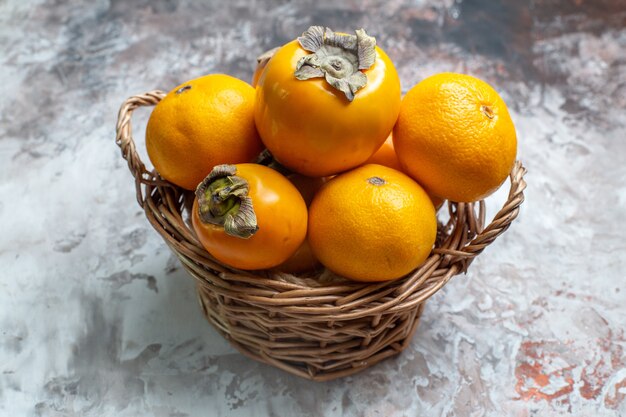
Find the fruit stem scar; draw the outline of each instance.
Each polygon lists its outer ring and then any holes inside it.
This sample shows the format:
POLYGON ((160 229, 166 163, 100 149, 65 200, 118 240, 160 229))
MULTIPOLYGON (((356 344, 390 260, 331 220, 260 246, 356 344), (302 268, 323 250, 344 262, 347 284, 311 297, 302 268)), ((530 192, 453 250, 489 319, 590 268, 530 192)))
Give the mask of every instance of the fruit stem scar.
POLYGON ((375 176, 374 177, 370 177, 367 181, 371 184, 376 186, 380 186, 386 184, 386 181, 379 177, 375 176))
POLYGON ((297 63, 294 75, 298 80, 307 80, 311 78, 324 77, 327 83, 344 94, 349 101, 353 100, 356 92, 367 84, 367 77, 361 70, 369 69, 374 63, 376 59, 376 39, 370 36, 362 29, 355 30, 355 35, 336 33, 327 27, 317 26, 310 26, 297 40, 303 49, 312 53, 304 56, 297 63))
POLYGON ((177 90, 176 90, 175 94, 179 94, 183 93, 183 92, 191 89, 192 87, 189 85, 187 85, 182 87, 177 90))
POLYGON ((226 234, 245 239, 249 238, 258 231, 257 221, 251 198, 248 196, 249 186, 246 180, 236 175, 236 165, 216 165, 206 178, 197 187, 195 193, 198 200, 198 214, 202 222, 223 227, 226 234))
POLYGON ((496 116, 495 115, 491 107, 485 105, 481 105, 480 110, 482 113, 490 119, 492 119, 496 116))

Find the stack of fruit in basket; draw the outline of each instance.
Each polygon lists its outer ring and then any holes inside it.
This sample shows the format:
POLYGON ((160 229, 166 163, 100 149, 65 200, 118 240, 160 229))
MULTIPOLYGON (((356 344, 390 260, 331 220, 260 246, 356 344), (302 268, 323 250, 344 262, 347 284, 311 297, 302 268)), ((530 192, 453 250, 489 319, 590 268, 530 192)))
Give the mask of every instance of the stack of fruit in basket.
POLYGON ((272 269, 297 274, 323 266, 341 276, 358 281, 382 281, 400 278, 419 266, 429 256, 436 238, 436 208, 445 200, 470 203, 487 197, 504 182, 516 158, 516 132, 504 101, 491 86, 472 76, 445 72, 424 79, 401 97, 400 81, 393 62, 364 30, 357 30, 354 35, 334 32, 327 28, 313 25, 299 37, 260 59, 252 86, 231 76, 219 74, 207 75, 184 83, 169 92, 151 113, 146 132, 147 154, 161 177, 196 194, 191 216, 193 228, 202 244, 215 259, 238 270, 272 269), (269 156, 270 163, 260 163, 259 155, 269 156))

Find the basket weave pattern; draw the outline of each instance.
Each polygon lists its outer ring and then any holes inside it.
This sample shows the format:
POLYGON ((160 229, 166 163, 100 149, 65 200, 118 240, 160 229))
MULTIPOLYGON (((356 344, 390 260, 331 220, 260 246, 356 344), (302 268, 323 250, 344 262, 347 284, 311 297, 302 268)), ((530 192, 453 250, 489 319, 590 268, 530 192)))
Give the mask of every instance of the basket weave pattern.
POLYGON ((448 203, 449 219, 445 224, 439 224, 437 241, 431 254, 425 263, 406 277, 396 281, 372 284, 351 282, 337 278, 326 272, 314 276, 298 277, 271 271, 239 271, 219 263, 203 249, 189 223, 188 216, 194 195, 160 178, 156 172, 147 170, 137 153, 131 130, 131 115, 137 107, 156 105, 166 94, 158 90, 128 98, 120 108, 116 130, 116 140, 135 180, 137 199, 151 224, 181 261, 184 268, 196 279, 200 304, 209 322, 240 352, 252 358, 305 378, 320 381, 346 376, 366 368, 405 349, 418 325, 425 301, 447 283, 453 276, 466 271, 473 259, 506 230, 517 216, 523 197, 525 168, 517 160, 510 174, 510 190, 506 201, 489 225, 485 226, 485 205, 483 201, 476 203, 448 203))

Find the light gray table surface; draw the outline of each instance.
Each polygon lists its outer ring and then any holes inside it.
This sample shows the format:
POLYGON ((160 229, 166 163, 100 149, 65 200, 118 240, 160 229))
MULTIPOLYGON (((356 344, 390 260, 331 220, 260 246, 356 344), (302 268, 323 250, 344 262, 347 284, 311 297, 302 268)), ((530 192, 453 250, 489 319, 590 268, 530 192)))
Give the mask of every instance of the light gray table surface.
MULTIPOLYGON (((455 416, 626 416, 625 285, 626 275, 626 4, 622 1, 551 0, 521 1, 489 0, 345 1, 100 1, 91 2, 0 0, 0 416, 455 416), (309 382, 241 356, 208 325, 197 304, 194 284, 143 215, 136 202, 132 178, 113 139, 117 109, 127 96, 157 88, 168 90, 181 82, 208 73, 224 72, 249 81, 257 54, 294 38, 312 24, 327 25, 339 31, 366 27, 397 65, 405 91, 426 76, 443 71, 467 72, 490 82, 507 101, 519 136, 519 157, 528 168, 526 199, 518 221, 472 264, 467 275, 458 276, 428 301, 421 325, 407 351, 357 375, 328 383, 309 382)), ((136 137, 142 138, 148 111, 137 112, 136 137)), ((504 199, 505 189, 487 201, 492 215, 504 199)))

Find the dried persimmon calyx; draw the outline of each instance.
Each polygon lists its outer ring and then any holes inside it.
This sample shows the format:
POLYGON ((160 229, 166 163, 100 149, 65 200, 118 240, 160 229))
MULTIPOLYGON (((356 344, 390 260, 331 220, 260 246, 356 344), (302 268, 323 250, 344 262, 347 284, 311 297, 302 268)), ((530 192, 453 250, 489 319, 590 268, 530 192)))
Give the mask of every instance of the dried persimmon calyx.
POLYGON ((355 35, 336 33, 326 27, 318 26, 312 26, 297 39, 302 48, 312 53, 301 58, 297 63, 294 74, 297 79, 302 80, 323 77, 330 85, 344 93, 348 100, 352 101, 357 91, 364 87, 367 83, 367 77, 361 70, 369 69, 374 63, 376 59, 376 39, 366 34, 364 29, 355 30, 355 35))

